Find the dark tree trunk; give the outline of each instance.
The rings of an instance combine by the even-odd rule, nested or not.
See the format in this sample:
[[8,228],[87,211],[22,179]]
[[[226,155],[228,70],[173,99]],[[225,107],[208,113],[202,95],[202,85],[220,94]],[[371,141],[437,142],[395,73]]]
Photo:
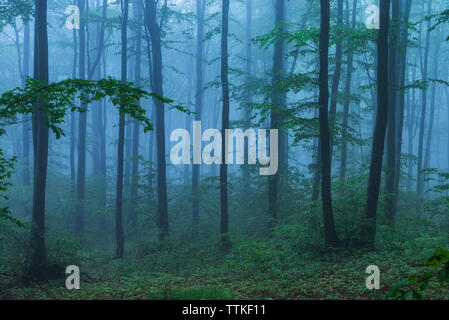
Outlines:
[[[354,51],[349,49],[347,56],[347,65],[345,85],[344,93],[345,99],[343,109],[342,134],[341,162],[340,169],[340,181],[344,182],[346,178],[347,158],[347,153],[348,143],[347,138],[349,119],[350,96],[352,79],[353,69],[353,65]],[[357,11],[357,0],[353,1],[351,28],[355,30],[356,25]],[[347,1],[347,8],[348,12],[347,19],[347,23],[349,26],[349,1]]]
[[377,74],[377,100],[378,102],[374,132],[370,166],[365,214],[361,234],[363,237],[363,245],[370,247],[374,247],[376,233],[377,211],[382,170],[382,161],[384,153],[384,146],[388,117],[388,86],[388,36],[389,22],[390,0],[380,0],[380,28],[378,33],[377,48],[378,53]]
[[[204,19],[206,3],[206,0],[196,0],[197,21],[197,25],[196,70],[196,82],[195,105],[195,121],[201,121],[201,116],[203,101],[203,49],[204,27]],[[192,167],[192,207],[193,229],[193,233],[198,233],[199,229],[200,201],[199,185],[200,175],[200,164],[196,164],[194,163]]]
[[385,184],[385,189],[386,193],[385,200],[386,211],[385,214],[389,224],[393,226],[395,217],[394,204],[394,186],[395,174],[397,133],[396,132],[397,119],[396,88],[398,85],[397,73],[398,69],[398,59],[397,59],[399,44],[400,28],[400,6],[399,1],[392,1],[392,23],[390,24],[389,41],[389,59],[388,64],[390,85],[388,89],[388,103],[389,101],[388,110],[387,139],[387,166]]
[[[165,123],[164,102],[159,99],[154,98],[154,103],[156,107],[156,132],[157,154],[157,174],[158,196],[158,215],[157,222],[159,230],[159,239],[164,239],[169,233],[168,209],[167,202],[166,164],[165,149]],[[161,37],[161,33],[160,26],[157,21],[156,15],[157,11],[157,1],[153,0],[146,0],[146,10],[145,15],[146,23],[151,40],[152,48],[152,80],[154,92],[160,96],[163,96],[162,58]]]
[[319,54],[320,67],[319,78],[319,113],[320,135],[321,165],[321,190],[323,213],[324,229],[325,245],[335,247],[339,245],[339,241],[335,229],[333,213],[331,190],[331,170],[330,137],[328,107],[329,97],[328,72],[329,64],[328,57],[329,53],[330,13],[330,5],[328,0],[321,0],[321,24],[320,31]]
[[[437,83],[436,85],[435,81],[432,85],[431,91],[430,112],[429,127],[428,129],[426,145],[426,149],[424,165],[424,169],[430,168],[430,162],[431,158],[430,157],[431,153],[432,137],[433,128],[435,115],[436,89]],[[438,79],[439,67],[439,57],[441,45],[443,41],[438,35],[435,51],[434,62],[432,74],[432,79]]]
[[[125,121],[125,114],[120,112],[119,121],[119,130],[117,166],[117,176],[116,199],[116,258],[120,259],[123,258],[124,252],[124,236],[122,214],[123,183],[124,167],[124,155]],[[121,81],[127,81],[127,33],[129,10],[129,0],[123,0],[121,3],[122,8],[121,27]]]
[[[134,119],[133,126],[132,153],[131,187],[130,190],[130,211],[129,218],[131,227],[134,228],[137,226],[137,211],[138,184],[139,146],[139,122]],[[139,23],[135,34],[136,40],[136,49],[134,77],[135,76],[134,82],[136,87],[141,87],[141,61],[142,31],[141,26],[142,18],[142,9],[140,1],[135,1],[133,7],[134,19]]]
[[[22,117],[23,124],[22,125],[22,131],[23,141],[22,146],[23,168],[23,183],[28,186],[31,184],[30,171],[30,138],[29,133],[30,129],[29,120],[29,114],[23,114]],[[23,84],[25,84],[25,77],[30,76],[30,58],[31,54],[30,45],[30,24],[29,22],[24,25],[24,37],[23,70]]]
[[[228,45],[229,23],[229,0],[222,0],[222,21],[221,44],[221,79],[223,103],[222,118],[222,136],[226,142],[226,129],[229,129],[229,122],[230,102],[228,76]],[[228,175],[226,159],[227,159],[226,150],[226,143],[222,143],[222,163],[220,166],[220,209],[221,214],[220,231],[223,251],[228,252],[232,246],[228,233],[229,232],[228,227],[229,214],[228,209],[228,188],[227,175]]]
[[[280,176],[287,172],[286,169],[284,153],[286,140],[284,132],[281,128],[281,117],[280,112],[283,108],[285,104],[285,94],[280,86],[280,82],[283,78],[284,58],[284,51],[285,53],[284,42],[281,38],[275,44],[273,60],[272,93],[272,100],[271,105],[272,110],[270,114],[271,121],[270,128],[279,130],[279,148],[280,152],[279,157],[280,170],[274,175],[268,177],[268,203],[269,213],[273,223],[275,222],[278,216],[278,203],[280,180]],[[282,33],[284,29],[285,4],[285,0],[276,0],[275,26],[278,33]]]
[[[419,132],[418,153],[417,178],[417,192],[418,196],[422,197],[424,190],[424,184],[422,172],[423,166],[424,144],[424,138],[425,126],[427,107],[427,90],[423,88],[422,93],[422,100],[420,128]],[[422,73],[422,77],[423,81],[427,81],[428,71],[428,64],[430,41],[430,33],[431,21],[430,18],[427,22],[426,30],[427,30],[425,49],[423,66]],[[431,12],[432,4],[432,0],[428,0],[427,16],[430,16]],[[418,208],[419,211],[419,205]]]
[[[86,112],[79,113],[78,143],[77,193],[76,215],[75,226],[75,234],[80,235],[84,233],[84,212],[85,190],[86,159],[86,138],[87,116],[87,105],[82,103],[81,106]],[[86,0],[78,0],[78,5],[80,12],[81,20],[80,18],[79,41],[79,79],[86,79],[86,64],[85,60],[86,56],[86,22],[84,16]]]
[[[253,5],[252,0],[246,0],[246,14],[245,45],[245,56],[246,62],[245,62],[246,90],[246,94],[245,101],[248,105],[245,109],[245,115],[244,117],[245,125],[247,128],[251,119],[251,113],[252,95],[250,87],[251,80],[252,74],[252,49],[251,45],[252,29],[252,9]],[[249,191],[250,187],[250,176],[249,165],[242,165],[245,190]],[[248,143],[245,139],[245,150],[248,150]],[[247,152],[245,152],[245,163],[247,164],[247,156]]]
[[[30,245],[31,251],[29,268],[28,273],[30,277],[40,279],[46,276],[46,270],[47,258],[45,240],[45,201],[48,154],[48,146],[49,128],[47,125],[48,119],[44,109],[44,102],[40,101],[35,104],[33,115],[34,170],[33,193],[33,203],[32,212]],[[47,0],[35,0],[35,19],[34,78],[40,81],[44,84],[48,84],[49,80],[48,67],[48,46],[47,23]]]
[[[398,121],[398,125],[395,134],[397,135],[396,140],[396,146],[395,150],[396,154],[395,171],[395,183],[393,195],[393,211],[396,215],[397,210],[399,189],[399,183],[401,170],[402,140],[404,121],[405,98],[405,94],[399,94],[399,109],[397,113]],[[401,13],[404,18],[404,24],[401,30],[401,42],[402,54],[398,62],[400,66],[400,75],[399,86],[404,87],[406,83],[407,65],[406,63],[407,59],[408,28],[409,18],[412,4],[412,0],[408,0],[401,9]]]
[[[334,136],[334,132],[336,117],[338,94],[339,87],[341,75],[342,63],[342,42],[339,38],[336,44],[336,54],[335,71],[332,80],[329,117],[330,119],[330,151],[331,165],[332,163],[333,146]],[[341,30],[343,23],[343,0],[337,0],[337,37],[341,37]]]

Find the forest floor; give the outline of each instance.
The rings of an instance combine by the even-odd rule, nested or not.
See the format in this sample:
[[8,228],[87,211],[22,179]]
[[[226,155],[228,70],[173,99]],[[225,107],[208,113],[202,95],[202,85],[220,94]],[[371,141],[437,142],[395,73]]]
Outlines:
[[[194,243],[187,246],[173,245],[156,248],[152,251],[122,260],[111,260],[106,253],[101,251],[78,257],[81,274],[81,290],[66,290],[65,279],[25,285],[19,285],[10,278],[0,275],[0,299],[198,299],[383,299],[393,285],[410,273],[421,272],[425,269],[424,263],[431,253],[431,249],[427,250],[414,247],[364,252],[350,249],[330,251],[321,249],[313,253],[297,253],[265,238],[240,242],[235,246],[230,254],[225,255],[220,252],[215,245],[203,241]],[[364,282],[368,276],[365,272],[368,265],[377,265],[380,270],[380,290],[368,290]],[[424,299],[449,299],[448,285],[442,287],[437,283],[432,283],[425,292]]]

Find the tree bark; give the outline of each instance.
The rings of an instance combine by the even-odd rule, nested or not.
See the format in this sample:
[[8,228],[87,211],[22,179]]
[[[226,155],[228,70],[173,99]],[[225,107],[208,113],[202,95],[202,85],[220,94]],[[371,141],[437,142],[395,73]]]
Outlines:
[[[166,165],[165,148],[165,123],[164,102],[159,99],[153,98],[156,109],[156,132],[157,154],[157,163],[158,207],[158,215],[157,222],[159,230],[159,237],[162,241],[169,233],[168,211],[167,200]],[[152,61],[153,89],[156,94],[163,97],[162,57],[161,40],[161,33],[160,26],[157,22],[156,16],[157,8],[157,1],[153,0],[146,0],[146,7],[145,18],[152,45]]]
[[[32,211],[30,246],[31,250],[30,263],[28,273],[29,277],[39,279],[45,278],[47,259],[45,239],[45,204],[46,186],[48,155],[48,146],[49,128],[47,125],[48,119],[44,109],[45,105],[43,101],[38,101],[35,105],[33,112],[33,132],[34,154],[33,206]],[[35,0],[35,15],[34,72],[34,78],[45,84],[49,84],[48,59],[47,9],[47,0]]]
[[319,53],[320,68],[319,75],[319,113],[320,135],[321,165],[321,190],[323,213],[324,228],[325,246],[336,247],[340,244],[335,230],[333,213],[331,189],[331,165],[330,142],[329,117],[328,112],[329,93],[328,76],[329,63],[328,58],[329,54],[330,12],[330,5],[328,0],[320,0],[321,8],[321,25],[320,30]]
[[[221,44],[221,79],[223,103],[222,118],[222,136],[227,142],[226,135],[226,129],[229,129],[229,118],[230,102],[228,76],[228,54],[229,14],[229,0],[222,0],[222,21]],[[222,163],[220,166],[220,208],[221,216],[220,227],[222,250],[228,252],[232,246],[228,233],[229,232],[228,227],[229,214],[228,209],[228,201],[227,162],[226,164],[227,155],[226,150],[227,150],[226,141],[222,144]]]
[[388,91],[388,40],[390,0],[380,0],[380,28],[378,33],[377,48],[378,61],[377,66],[377,100],[378,102],[374,132],[369,175],[366,205],[364,219],[361,232],[363,245],[369,247],[374,247],[374,243],[376,234],[377,211],[382,170],[382,161],[384,153],[384,146],[388,117],[389,102]]
[[[417,193],[420,198],[423,194],[424,190],[423,185],[424,184],[422,172],[423,166],[424,140],[425,125],[427,108],[427,90],[423,88],[422,93],[422,104],[421,111],[422,109],[421,117],[419,134],[418,151],[417,179]],[[428,64],[430,41],[430,32],[431,22],[430,18],[427,22],[427,26],[426,28],[427,32],[425,48],[422,76],[423,81],[427,81],[428,74]],[[430,16],[431,12],[432,4],[432,0],[428,0],[427,16]],[[420,206],[418,205],[418,211]]]

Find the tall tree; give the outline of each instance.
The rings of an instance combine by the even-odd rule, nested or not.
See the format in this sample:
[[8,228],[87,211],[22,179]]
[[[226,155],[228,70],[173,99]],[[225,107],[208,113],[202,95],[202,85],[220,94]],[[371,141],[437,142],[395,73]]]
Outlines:
[[366,205],[364,219],[362,226],[363,245],[370,247],[374,246],[376,232],[377,212],[382,170],[382,161],[384,153],[384,146],[388,117],[389,102],[388,89],[389,85],[388,72],[388,38],[390,14],[390,0],[380,0],[380,28],[378,32],[377,47],[377,103],[378,101],[371,156]]
[[[156,110],[156,132],[157,154],[157,170],[158,202],[158,215],[157,222],[159,230],[159,237],[162,241],[169,233],[168,209],[167,198],[166,165],[165,148],[166,150],[165,140],[165,120],[164,103],[161,99],[153,98]],[[163,26],[164,16],[162,16],[161,20],[158,24],[157,17],[157,5],[158,1],[154,0],[146,0],[145,11],[145,21],[151,41],[152,47],[152,78],[153,90],[158,96],[163,97],[162,57],[161,38],[161,27]]]
[[336,234],[333,213],[331,189],[331,163],[329,117],[328,111],[329,93],[328,75],[329,63],[329,46],[330,24],[330,5],[328,0],[320,0],[321,8],[320,41],[319,39],[319,60],[320,64],[319,77],[319,114],[320,136],[321,164],[321,190],[323,213],[324,229],[325,245],[335,247],[339,245],[339,241]]
[[[197,0],[196,3],[197,28],[196,59],[196,81],[195,104],[195,121],[201,121],[201,117],[203,101],[203,58],[204,24],[204,20],[206,4],[207,0]],[[200,173],[200,164],[195,164],[195,160],[192,169],[192,207],[193,229],[193,233],[198,233],[199,229],[200,201],[199,187]]]
[[228,233],[229,231],[228,226],[229,222],[228,193],[228,185],[227,176],[228,178],[227,161],[226,130],[229,129],[229,123],[230,101],[229,92],[228,71],[229,67],[228,62],[228,46],[229,24],[229,12],[230,0],[222,0],[222,19],[221,42],[221,80],[223,105],[222,114],[222,137],[225,137],[225,143],[222,143],[222,162],[220,166],[220,200],[221,218],[220,227],[222,246],[223,251],[228,252],[232,246]]
[[[117,176],[116,199],[116,223],[115,227],[116,235],[116,258],[123,258],[124,250],[124,237],[122,215],[123,182],[124,152],[125,124],[125,114],[120,111],[119,120],[119,130],[117,162]],[[129,10],[129,0],[122,0],[121,3],[122,10],[121,25],[121,81],[127,81],[127,33]]]
[[[346,178],[347,157],[347,153],[348,143],[347,138],[349,119],[350,96],[353,70],[354,50],[348,50],[347,57],[347,64],[345,86],[344,93],[345,99],[343,105],[342,138],[341,156],[340,175],[340,181],[344,182]],[[357,0],[353,0],[351,27],[354,31],[356,27],[357,9]],[[349,1],[346,1],[347,5],[347,19],[346,23],[349,27]]]
[[[246,7],[245,30],[245,65],[246,87],[247,85],[245,101],[248,105],[245,109],[245,113],[244,122],[248,125],[251,119],[251,111],[252,95],[251,90],[249,87],[251,82],[252,72],[252,48],[251,44],[252,32],[252,22],[253,0],[246,0]],[[245,165],[242,169],[243,169],[243,176],[246,190],[249,190],[250,184],[250,175],[249,166]],[[248,143],[249,142],[245,141],[245,150],[249,149],[248,148]]]
[[389,59],[388,63],[389,73],[389,79],[390,83],[388,91],[389,96],[387,134],[387,166],[385,184],[386,195],[385,198],[386,210],[385,214],[390,224],[393,225],[395,214],[394,207],[394,187],[395,175],[397,132],[397,117],[396,117],[398,105],[397,106],[396,101],[398,82],[397,76],[398,66],[398,59],[399,41],[401,25],[400,20],[400,5],[399,1],[392,1],[392,22],[390,23],[389,40]]
[[[23,140],[22,144],[23,170],[23,181],[25,185],[31,185],[30,170],[30,140],[29,133],[30,129],[29,124],[29,118],[28,114],[23,114],[22,117],[23,124],[22,127],[22,132]],[[30,23],[26,22],[24,26],[24,37],[23,44],[24,42],[23,57],[23,71],[22,80],[24,85],[25,76],[27,78],[30,74],[30,58],[31,54],[30,43]]]
[[[277,129],[280,131],[279,136],[279,144],[280,156],[279,154],[280,170],[274,175],[268,177],[268,206],[270,215],[273,222],[277,219],[278,213],[278,200],[279,194],[280,176],[285,173],[286,175],[285,150],[286,139],[284,131],[280,129],[281,125],[281,115],[280,111],[285,107],[285,93],[283,88],[281,88],[280,83],[283,77],[285,45],[282,35],[276,42],[274,50],[273,61],[272,89],[271,106],[272,110],[270,114],[271,121],[270,126],[273,129]],[[280,35],[284,32],[285,6],[285,0],[276,0],[275,4],[275,27]]]
[[[427,169],[430,167],[430,160],[433,131],[434,129],[435,111],[436,97],[436,93],[437,83],[433,82],[431,87],[430,102],[430,111],[429,126],[427,136],[425,157],[424,164],[424,168]],[[440,32],[437,32],[436,37],[437,40],[435,46],[432,76],[433,79],[437,79],[438,77],[440,62],[439,60],[441,44],[443,43],[443,39],[441,37]]]
[[[47,125],[48,120],[47,115],[44,109],[46,104],[40,99],[35,105],[32,116],[34,156],[33,204],[32,212],[30,246],[31,252],[29,269],[28,273],[31,278],[41,278],[46,276],[46,269],[47,259],[45,239],[45,206],[46,184],[48,156],[48,146],[49,128]],[[47,9],[47,0],[35,0],[35,7],[34,64],[34,78],[44,84],[49,84],[48,59]]]
[[[417,192],[418,196],[422,196],[424,191],[424,181],[422,173],[423,166],[424,146],[424,139],[425,125],[427,109],[427,90],[423,88],[422,93],[422,101],[420,125],[419,133],[418,150],[417,178]],[[430,36],[431,20],[430,18],[432,6],[432,0],[428,0],[427,15],[429,19],[427,19],[426,34],[426,40],[425,47],[424,60],[422,66],[422,77],[423,81],[427,81],[428,77],[428,65],[430,42]]]
[[[86,165],[86,138],[87,116],[87,106],[85,103],[81,103],[81,107],[86,111],[79,114],[78,141],[77,185],[77,199],[76,208],[75,231],[76,235],[81,235],[84,231],[84,215],[85,187]],[[78,5],[80,12],[79,46],[79,79],[86,79],[86,19],[84,15],[86,4],[86,0],[78,0]]]
[[[131,227],[135,228],[137,225],[137,211],[136,213],[138,190],[139,153],[139,121],[134,119],[133,126],[132,155],[131,185],[130,192],[130,212],[129,216]],[[135,63],[134,68],[134,82],[136,87],[141,87],[141,67],[142,33],[141,25],[143,17],[141,3],[140,1],[135,1],[133,5],[133,12],[134,18],[138,23],[135,35],[136,41],[135,47],[136,47]]]
[[338,98],[338,93],[341,75],[342,63],[342,39],[340,39],[342,33],[341,29],[343,24],[343,0],[337,0],[337,32],[336,55],[335,70],[333,75],[332,82],[330,102],[329,119],[330,117],[330,141],[331,163],[332,163],[334,133],[333,133],[335,125],[336,117],[336,113]]
[[[395,151],[396,155],[395,170],[395,184],[393,194],[393,211],[396,215],[398,203],[399,183],[401,170],[402,144],[402,140],[404,123],[405,101],[405,94],[400,94],[396,96],[399,101],[398,104],[399,107],[396,113],[396,117],[398,124],[396,127],[396,142]],[[406,62],[407,60],[408,32],[409,34],[409,20],[412,3],[412,0],[408,0],[401,5],[401,14],[403,17],[403,23],[400,32],[400,44],[401,54],[398,59],[398,63],[400,67],[398,83],[399,87],[403,88],[406,82],[407,66]]]

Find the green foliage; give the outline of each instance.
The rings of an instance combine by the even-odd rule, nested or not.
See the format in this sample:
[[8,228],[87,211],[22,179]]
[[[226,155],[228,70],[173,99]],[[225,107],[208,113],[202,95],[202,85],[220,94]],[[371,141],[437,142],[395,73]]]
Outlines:
[[425,290],[428,289],[431,282],[436,280],[442,285],[449,282],[449,251],[440,248],[426,261],[425,266],[430,270],[420,274],[412,274],[407,277],[393,286],[391,290],[386,297],[388,299],[405,300],[410,298],[417,299],[423,299]]
[[33,13],[33,5],[31,0],[3,0],[0,4],[0,32],[7,25],[14,25],[16,17],[20,17],[24,22],[29,21]]

